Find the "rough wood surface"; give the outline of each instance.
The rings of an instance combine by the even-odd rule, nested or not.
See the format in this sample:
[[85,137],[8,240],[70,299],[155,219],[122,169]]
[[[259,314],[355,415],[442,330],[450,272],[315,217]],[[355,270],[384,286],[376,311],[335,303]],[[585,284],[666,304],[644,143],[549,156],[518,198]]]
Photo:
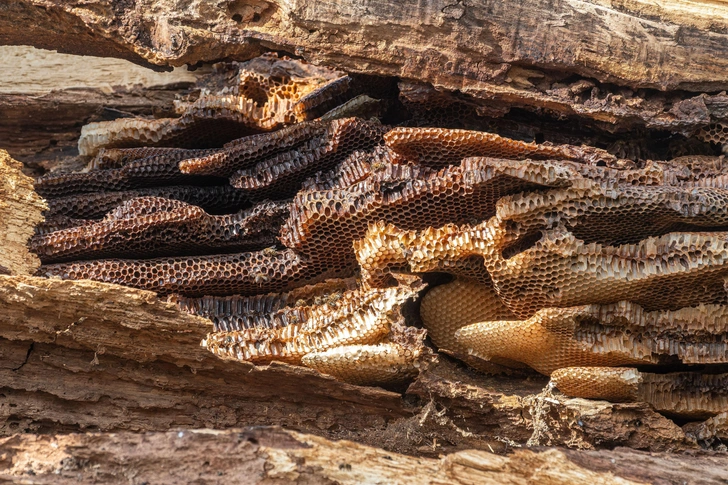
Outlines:
[[230,58],[241,60],[272,48],[346,70],[392,75],[466,93],[487,102],[489,108],[529,107],[621,126],[642,125],[676,131],[689,130],[728,114],[728,102],[723,95],[697,95],[682,91],[717,93],[728,88],[728,6],[722,2],[673,0],[657,3],[639,0],[620,2],[571,0],[557,3],[541,0],[495,2],[442,0],[391,2],[374,0],[362,3],[357,1],[315,2],[267,0],[229,1],[212,5],[203,1],[149,0],[122,3],[103,0],[76,2],[53,0],[13,0],[0,7],[0,44],[31,44],[41,47],[62,48],[65,52],[120,57],[167,67]]
[[78,153],[77,144],[82,125],[90,122],[130,116],[169,115],[173,113],[173,101],[176,95],[188,88],[196,79],[196,74],[179,68],[172,73],[157,73],[123,60],[95,58],[67,55],[25,47],[0,46],[0,64],[13,67],[14,76],[5,76],[0,82],[0,146],[13,156],[26,164],[26,171],[38,174],[59,164],[71,162]]
[[22,174],[22,164],[12,159],[6,151],[0,149],[0,274],[20,274],[32,272],[40,265],[39,259],[27,250],[26,243],[33,234],[35,225],[43,220],[42,212],[46,207],[45,202],[34,192],[32,179]]
[[47,436],[16,435],[0,440],[0,480],[4,483],[186,483],[301,484],[309,483],[370,484],[575,484],[715,484],[724,483],[724,475],[728,460],[725,456],[658,454],[650,454],[621,449],[596,453],[552,450],[518,450],[507,456],[472,450],[458,452],[436,458],[419,458],[393,453],[347,441],[332,442],[322,438],[273,428],[248,428],[223,431],[205,429],[139,433],[100,433]]
[[[262,367],[219,360],[198,345],[211,324],[181,312],[152,293],[86,281],[63,281],[30,276],[36,264],[23,245],[43,207],[19,173],[19,164],[0,154],[1,178],[14,182],[0,188],[0,434],[0,481],[35,483],[118,481],[129,483],[186,482],[303,483],[722,483],[727,463],[725,454],[701,454],[690,424],[682,428],[644,404],[617,404],[568,398],[544,388],[547,379],[532,375],[484,377],[441,355],[406,388],[385,389],[347,385],[310,370],[278,364]],[[11,0],[0,5],[0,44],[28,44],[168,66],[224,59],[241,60],[272,49],[351,71],[392,75],[469,95],[493,112],[505,113],[512,108],[583,119],[610,130],[646,127],[685,133],[728,115],[728,96],[718,92],[728,88],[728,6],[719,2],[576,1],[514,0],[498,3],[476,1],[322,2],[263,0],[221,2],[142,0],[136,2],[33,0]],[[18,93],[0,96],[0,140],[26,161],[36,164],[53,156],[71,155],[80,123],[131,114],[164,114],[180,86],[155,90],[68,89],[36,97]],[[516,451],[504,457],[482,451],[506,453],[525,445],[570,447],[582,450]],[[275,429],[235,429],[270,424],[305,432],[308,436]],[[634,449],[695,453],[690,455],[639,453]]]

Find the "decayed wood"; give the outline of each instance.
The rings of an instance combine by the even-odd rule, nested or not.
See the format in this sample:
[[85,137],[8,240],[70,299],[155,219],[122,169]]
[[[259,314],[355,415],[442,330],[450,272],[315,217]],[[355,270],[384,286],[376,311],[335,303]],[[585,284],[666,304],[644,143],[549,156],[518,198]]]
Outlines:
[[543,450],[538,451],[518,450],[507,456],[472,450],[458,452],[436,458],[414,458],[347,441],[332,442],[322,438],[274,428],[226,430],[178,430],[170,432],[73,434],[52,436],[16,435],[0,440],[0,481],[12,483],[231,483],[250,484],[327,483],[350,484],[377,483],[400,484],[547,484],[622,485],[642,483],[677,484],[697,483],[706,484],[724,483],[728,456],[704,455],[647,454],[623,449],[598,452]]
[[[14,76],[0,81],[0,146],[13,156],[26,164],[26,170],[37,175],[60,164],[73,163],[78,153],[77,144],[82,126],[89,122],[129,116],[172,115],[175,96],[185,91],[197,77],[180,69],[173,73],[156,73],[125,61],[64,55],[28,48],[0,47],[0,63],[13,68]],[[120,70],[127,70],[120,74],[114,74]]]
[[13,0],[4,4],[0,21],[0,44],[31,44],[75,53],[122,57],[162,66],[190,64],[227,58],[243,60],[268,49],[280,50],[345,70],[392,75],[429,83],[448,90],[457,90],[506,109],[523,106],[629,127],[634,124],[685,132],[728,114],[728,99],[723,95],[697,95],[688,93],[717,92],[728,88],[728,6],[720,2],[675,0],[658,3],[642,0],[620,2],[571,0],[557,3],[542,0],[492,2],[443,0],[388,2],[382,0],[322,2],[267,0],[234,0],[212,7],[205,1],[148,0],[121,3],[110,1]]
[[35,225],[43,220],[42,212],[46,207],[45,202],[34,192],[32,179],[21,173],[22,164],[12,159],[6,151],[0,149],[0,274],[16,274],[29,273],[40,265],[39,259],[28,251],[26,247],[27,240],[33,235]]

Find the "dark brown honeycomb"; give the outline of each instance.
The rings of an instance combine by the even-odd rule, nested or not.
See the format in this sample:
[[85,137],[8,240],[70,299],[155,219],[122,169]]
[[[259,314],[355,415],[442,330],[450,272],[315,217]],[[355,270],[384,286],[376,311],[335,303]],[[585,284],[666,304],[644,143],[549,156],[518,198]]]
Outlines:
[[182,201],[199,207],[210,213],[219,213],[234,212],[250,205],[247,198],[242,192],[229,186],[215,186],[205,187],[178,185],[180,186],[157,187],[120,191],[108,191],[73,195],[48,199],[49,208],[46,212],[46,219],[59,215],[71,218],[86,219],[100,219],[108,212],[125,202],[138,197],[157,197]]
[[229,215],[210,215],[200,208],[177,200],[157,197],[140,197],[125,202],[100,221],[36,236],[31,239],[30,247],[44,263],[116,257],[134,257],[142,253],[146,257],[165,255],[190,255],[252,250],[275,245],[280,227],[288,213],[288,203],[261,203],[252,208]]
[[330,122],[321,136],[313,138],[293,149],[259,162],[251,168],[238,171],[231,176],[230,182],[232,186],[242,189],[253,198],[283,197],[295,195],[304,180],[321,171],[329,170],[345,160],[348,155],[357,150],[368,150],[382,143],[382,135],[388,130],[378,122],[361,121],[355,118],[348,118]]
[[178,165],[181,160],[210,153],[208,150],[177,150],[172,152],[161,154],[129,161],[119,168],[104,169],[78,173],[51,173],[36,180],[35,188],[40,195],[47,198],[55,198],[70,195],[106,191],[116,191],[134,189],[145,187],[156,187],[174,185],[193,185],[198,186],[223,184],[225,180],[218,177],[204,177],[187,175],[179,170]]
[[728,123],[724,122],[714,123],[702,129],[698,132],[697,137],[704,141],[721,145],[725,145],[728,144]]
[[274,132],[245,137],[229,142],[221,149],[212,151],[197,157],[188,157],[178,165],[182,173],[197,175],[209,175],[229,177],[237,171],[250,168],[260,161],[280,153],[292,150],[311,139],[323,136],[328,128],[328,122],[312,121],[311,122],[299,123]]
[[352,273],[354,269],[353,265],[347,265],[345,269],[331,269],[321,264],[313,263],[291,250],[264,249],[260,251],[219,255],[168,257],[148,259],[107,259],[43,265],[39,271],[39,275],[60,277],[64,279],[88,279],[125,285],[156,292],[163,295],[175,293],[187,296],[222,295],[255,295],[263,293],[290,291],[297,287]]

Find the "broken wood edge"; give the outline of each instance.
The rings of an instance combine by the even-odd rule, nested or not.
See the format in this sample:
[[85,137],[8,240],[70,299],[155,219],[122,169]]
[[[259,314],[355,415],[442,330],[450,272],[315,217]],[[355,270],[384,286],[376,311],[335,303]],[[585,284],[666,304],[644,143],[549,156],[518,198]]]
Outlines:
[[44,220],[42,213],[47,207],[43,199],[35,193],[32,179],[21,172],[22,164],[12,159],[6,151],[0,149],[0,274],[32,274],[40,265],[40,261],[36,255],[29,252],[27,242],[33,234],[36,224]]

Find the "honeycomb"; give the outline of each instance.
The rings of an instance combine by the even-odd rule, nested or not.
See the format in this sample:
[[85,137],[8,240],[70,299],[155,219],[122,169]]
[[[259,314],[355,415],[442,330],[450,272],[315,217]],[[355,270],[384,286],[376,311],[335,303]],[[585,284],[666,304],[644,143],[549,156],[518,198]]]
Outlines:
[[[60,230],[92,224],[97,221],[90,219],[82,219],[69,217],[62,215],[55,215],[48,217],[42,222],[35,226],[35,235],[40,236],[48,234]],[[30,239],[27,244],[30,246]]]
[[403,232],[393,225],[380,222],[370,226],[363,239],[354,241],[353,246],[360,269],[363,284],[368,287],[383,287],[390,286],[397,279],[392,275],[397,273],[418,272],[446,272],[460,278],[486,284],[491,282],[490,276],[484,266],[482,257],[477,255],[461,258],[434,258],[429,262],[433,263],[426,268],[412,266],[410,260],[422,255],[412,253],[412,248],[417,246],[417,238],[430,239],[430,227],[421,233],[416,231],[408,232]]
[[439,168],[459,162],[464,158],[481,156],[486,157],[512,159],[572,160],[589,164],[597,164],[607,166],[619,166],[622,162],[604,150],[586,146],[579,147],[566,145],[541,145],[513,140],[491,133],[474,131],[437,128],[394,128],[385,135],[385,141],[388,147],[408,160],[429,167]]
[[385,146],[379,145],[370,150],[356,150],[349,155],[335,168],[326,172],[319,172],[301,183],[301,191],[306,192],[325,191],[333,189],[344,189],[363,181],[376,172],[382,171],[389,165],[399,163],[399,157]]
[[87,279],[124,285],[157,292],[161,295],[176,294],[188,296],[221,295],[255,295],[263,293],[288,291],[299,286],[315,283],[326,279],[351,275],[354,269],[352,265],[331,268],[310,261],[290,249],[281,250],[267,248],[260,251],[180,257],[165,257],[146,259],[106,259],[42,265],[38,272],[39,275],[67,279]]
[[353,384],[366,385],[389,383],[405,380],[416,375],[418,370],[417,360],[421,353],[421,349],[411,349],[395,343],[385,342],[372,345],[348,345],[340,346],[326,350],[309,353],[302,357],[301,364]]
[[614,402],[636,401],[639,393],[638,388],[642,382],[642,375],[637,369],[626,367],[619,368],[607,367],[573,367],[558,368],[551,375],[551,383],[567,396],[608,400]]
[[119,257],[133,257],[142,252],[147,257],[165,255],[190,255],[252,250],[275,245],[280,227],[288,213],[288,204],[267,202],[231,215],[209,215],[199,207],[176,200],[158,197],[138,197],[125,202],[107,214],[103,220],[34,236],[29,243],[30,249],[37,254],[43,263]]
[[392,164],[384,167],[361,182],[343,189],[336,188],[322,191],[301,191],[294,197],[290,215],[281,232],[281,240],[284,245],[312,259],[324,259],[331,265],[354,260],[352,242],[364,236],[370,224],[382,220],[413,229],[443,224],[449,221],[465,222],[484,218],[494,214],[495,204],[500,197],[525,190],[570,185],[573,173],[561,167],[539,162],[520,162],[485,159],[470,159],[457,166],[448,167],[437,172],[412,166]]
[[[480,322],[511,320],[518,320],[500,300],[491,284],[465,280],[458,278],[453,282],[435,287],[428,291],[421,300],[420,313],[423,325],[427,330],[433,344],[442,350],[448,350],[456,355],[464,357],[470,355],[468,342],[460,343],[456,338],[456,332],[463,327]],[[520,367],[516,360],[493,356],[489,356],[488,361],[512,367]]]
[[722,122],[714,123],[698,131],[697,138],[707,142],[718,144],[724,146],[728,144],[728,123]]
[[[325,304],[310,306],[306,305],[283,308],[277,311],[284,314],[278,318],[286,323],[278,327],[267,328],[260,326],[245,329],[210,333],[203,342],[204,346],[220,357],[266,364],[274,360],[292,363],[301,363],[301,359],[313,352],[321,352],[347,345],[375,345],[388,335],[391,323],[397,320],[401,305],[417,294],[416,290],[403,286],[390,288],[365,291],[357,290],[343,292],[337,301],[328,300]],[[367,348],[368,352],[364,358],[376,359],[377,355]],[[320,355],[312,358],[314,362],[321,362]],[[397,362],[397,355],[392,355],[393,362]],[[387,358],[380,353],[379,358]],[[400,360],[407,356],[399,356]]]
[[308,111],[317,108],[319,99],[314,97],[304,106],[297,103],[304,97],[328,83],[342,77],[340,72],[269,54],[243,63],[234,63],[230,66],[219,66],[218,69],[231,69],[237,81],[231,90],[228,85],[211,92],[210,86],[203,86],[199,98],[191,102],[177,103],[178,118],[144,119],[135,118],[93,123],[84,126],[79,141],[79,151],[82,156],[93,156],[102,148],[114,148],[155,146],[178,147],[213,147],[248,134],[274,130],[307,115]]
[[127,163],[132,161],[156,156],[165,155],[175,156],[181,154],[177,159],[180,160],[184,158],[184,155],[189,153],[193,154],[196,152],[180,148],[158,147],[139,147],[135,148],[102,148],[87,165],[85,171],[96,170],[114,169],[123,167]]
[[[465,325],[453,332],[457,344],[467,348],[467,353],[485,360],[504,359],[521,362],[546,375],[564,367],[637,365],[674,363],[695,364],[724,363],[728,344],[728,307],[721,305],[701,305],[676,311],[661,311],[645,312],[637,305],[627,302],[609,305],[590,305],[566,308],[549,308],[539,311],[527,320],[499,320],[494,316],[467,325],[470,315],[465,315],[447,326]],[[433,304],[444,304],[443,300],[435,294]],[[485,302],[475,306],[476,311],[488,306]],[[453,300],[451,307],[457,305],[459,298],[449,295]],[[433,322],[440,331],[441,320]],[[528,349],[540,349],[536,353]]]
[[632,368],[617,369],[605,367],[570,367],[557,370],[551,377],[552,384],[567,395],[619,401],[637,400],[649,403],[657,410],[667,414],[696,419],[704,419],[723,414],[728,407],[728,374],[701,374],[690,372],[659,374],[640,372]]
[[186,157],[194,157],[209,153],[209,150],[177,150],[177,151],[155,155],[130,161],[117,168],[91,170],[87,172],[71,173],[51,173],[36,179],[35,188],[40,195],[46,198],[55,198],[69,195],[111,191],[132,190],[144,187],[156,187],[174,185],[192,185],[196,186],[215,185],[222,185],[225,180],[218,177],[203,177],[184,174],[178,167],[179,162]]
[[[675,229],[685,231],[689,227],[704,231],[726,229],[721,207],[725,189],[645,188],[639,194],[654,194],[643,199],[644,205],[635,204],[636,199],[628,196],[612,198],[613,194],[629,194],[629,190],[615,192],[597,190],[606,197],[586,198],[591,207],[563,204],[576,189],[572,188],[501,198],[494,218],[478,225],[450,226],[417,232],[387,228],[388,238],[357,244],[372,250],[358,253],[358,259],[366,274],[377,268],[403,264],[403,255],[412,272],[436,271],[446,262],[454,262],[480,255],[500,297],[513,313],[522,318],[528,318],[541,309],[597,303],[609,303],[628,299],[648,309],[676,309],[701,303],[724,303],[726,299],[722,279],[726,271],[724,260],[728,246],[727,232],[668,232]],[[685,210],[664,214],[670,203]],[[659,198],[668,193],[667,204]],[[623,203],[630,208],[619,213]]]
[[[407,325],[403,306],[422,292],[422,273],[446,273],[455,279],[430,289],[416,307],[433,345],[482,370],[528,366],[548,375],[565,394],[614,400],[646,400],[662,412],[703,418],[725,407],[725,376],[709,373],[727,362],[728,167],[724,157],[693,155],[663,161],[623,160],[595,147],[528,143],[482,132],[437,128],[388,127],[370,116],[383,115],[399,123],[403,104],[412,116],[408,126],[433,123],[463,128],[484,123],[484,115],[504,114],[410,82],[399,84],[400,105],[392,104],[398,90],[394,80],[342,73],[271,55],[216,68],[187,99],[177,102],[178,119],[120,119],[87,126],[79,143],[82,155],[95,155],[83,173],[52,173],[38,179],[36,190],[48,200],[47,218],[28,244],[44,263],[39,274],[67,279],[90,279],[127,285],[166,295],[185,311],[210,319],[214,326],[203,345],[222,358],[266,364],[275,360],[304,365],[349,382],[367,384],[398,381],[416,375],[424,354],[424,331]],[[664,367],[705,365],[707,373],[655,374],[636,372],[634,366]],[[720,143],[722,125],[717,124],[700,135]]]
[[179,163],[179,168],[182,173],[196,175],[205,175],[229,177],[236,172],[254,166],[257,162],[280,153],[289,151],[311,139],[323,136],[329,124],[321,121],[312,121],[292,125],[273,132],[249,136],[234,140],[226,144],[222,149],[209,152],[198,157],[188,157]]
[[[401,80],[399,84],[399,99],[402,104],[412,116],[412,120],[408,124],[412,126],[434,126],[450,128],[464,128],[481,120],[479,113],[480,107],[470,101],[457,99],[452,93],[444,93],[429,85]],[[496,117],[502,116],[505,112],[493,113]]]
[[284,152],[260,162],[250,168],[237,171],[231,177],[230,182],[233,187],[242,189],[253,198],[282,197],[296,194],[303,181],[321,171],[332,169],[344,161],[349,154],[357,150],[369,150],[380,144],[386,128],[377,122],[362,121],[355,118],[346,118],[329,122],[322,136],[313,138],[288,152]]
[[176,200],[200,207],[204,210],[213,213],[223,213],[236,211],[250,205],[246,196],[240,191],[228,186],[218,186],[204,187],[180,185],[165,187],[152,187],[133,190],[109,191],[72,195],[48,199],[49,208],[45,213],[47,219],[59,216],[81,219],[99,219],[123,203],[139,197],[157,197]]
[[636,243],[648,237],[664,235],[673,232],[702,231],[728,229],[728,214],[716,209],[728,203],[728,190],[721,188],[699,188],[623,186],[616,188],[593,184],[584,186],[538,193],[522,194],[502,198],[498,203],[497,216],[499,226],[509,225],[506,245],[518,245],[520,239],[539,231],[562,227],[584,242],[611,245]]
[[[359,289],[356,278],[326,280],[320,283],[297,288],[285,293],[273,293],[244,297],[239,295],[223,297],[217,296],[207,296],[196,298],[183,297],[176,295],[170,298],[181,309],[191,314],[202,316],[212,321],[215,332],[226,331],[237,331],[257,327],[280,328],[289,324],[289,316],[303,310],[296,309],[294,313],[290,313],[291,307],[316,306],[329,302],[333,304],[341,299],[343,292]],[[300,312],[296,317],[300,322]]]

